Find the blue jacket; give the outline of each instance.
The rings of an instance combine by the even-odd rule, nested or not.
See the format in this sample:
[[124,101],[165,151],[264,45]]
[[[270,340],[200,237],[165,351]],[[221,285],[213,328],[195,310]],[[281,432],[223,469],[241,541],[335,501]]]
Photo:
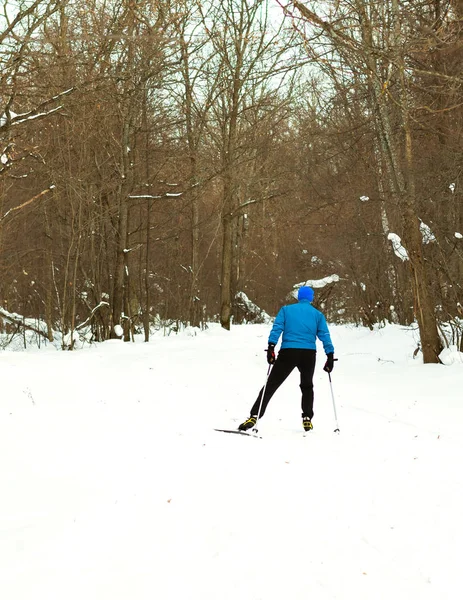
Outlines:
[[335,352],[328,329],[325,317],[320,311],[313,307],[309,301],[304,299],[295,304],[287,305],[282,307],[276,317],[272,329],[270,333],[268,343],[277,344],[281,334],[283,334],[282,340],[281,349],[289,348],[310,349],[316,350],[316,338],[318,337],[322,342],[326,354]]

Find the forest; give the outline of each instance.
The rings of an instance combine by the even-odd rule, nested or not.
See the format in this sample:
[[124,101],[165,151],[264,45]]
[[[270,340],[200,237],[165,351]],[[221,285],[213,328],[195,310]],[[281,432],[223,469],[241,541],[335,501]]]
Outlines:
[[273,316],[297,284],[310,282],[316,289],[315,303],[332,323],[417,325],[423,361],[433,363],[445,345],[455,344],[463,351],[463,0],[304,0],[2,0],[0,19],[0,334],[3,345],[28,330],[45,342],[60,339],[63,349],[72,349],[80,335],[97,342],[120,336],[127,342],[140,332],[148,342],[151,330],[162,323],[203,328],[213,320],[229,330],[232,323],[259,322],[264,311]]

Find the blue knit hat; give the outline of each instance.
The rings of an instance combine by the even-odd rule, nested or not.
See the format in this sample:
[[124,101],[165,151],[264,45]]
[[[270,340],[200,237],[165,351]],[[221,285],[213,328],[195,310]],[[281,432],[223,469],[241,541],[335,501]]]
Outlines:
[[311,288],[307,286],[303,286],[299,288],[298,293],[298,300],[307,300],[312,303],[314,296],[314,290]]

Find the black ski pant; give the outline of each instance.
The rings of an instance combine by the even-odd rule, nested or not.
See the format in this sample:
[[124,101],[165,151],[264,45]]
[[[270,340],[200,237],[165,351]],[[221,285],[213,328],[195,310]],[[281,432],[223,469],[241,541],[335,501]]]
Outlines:
[[279,351],[278,357],[271,371],[266,384],[260,391],[251,411],[251,415],[258,415],[261,398],[265,386],[265,392],[260,411],[259,418],[263,416],[270,400],[276,391],[297,366],[300,373],[300,387],[302,394],[302,413],[309,418],[313,418],[313,404],[314,400],[313,387],[313,377],[316,360],[316,350],[288,348]]

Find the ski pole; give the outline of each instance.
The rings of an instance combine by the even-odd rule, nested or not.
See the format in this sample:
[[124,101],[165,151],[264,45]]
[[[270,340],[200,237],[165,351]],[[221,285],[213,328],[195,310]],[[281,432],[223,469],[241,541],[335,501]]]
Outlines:
[[328,372],[330,387],[332,399],[334,414],[336,427],[334,431],[336,433],[340,433],[339,425],[338,424],[336,408],[334,395],[332,383],[331,376],[330,372]]
[[268,380],[272,366],[270,363],[267,372],[266,379],[262,392],[257,416],[256,423],[252,430],[252,432],[258,433],[257,432],[257,427],[260,416],[261,408],[263,403],[263,399],[265,394],[266,389]]

